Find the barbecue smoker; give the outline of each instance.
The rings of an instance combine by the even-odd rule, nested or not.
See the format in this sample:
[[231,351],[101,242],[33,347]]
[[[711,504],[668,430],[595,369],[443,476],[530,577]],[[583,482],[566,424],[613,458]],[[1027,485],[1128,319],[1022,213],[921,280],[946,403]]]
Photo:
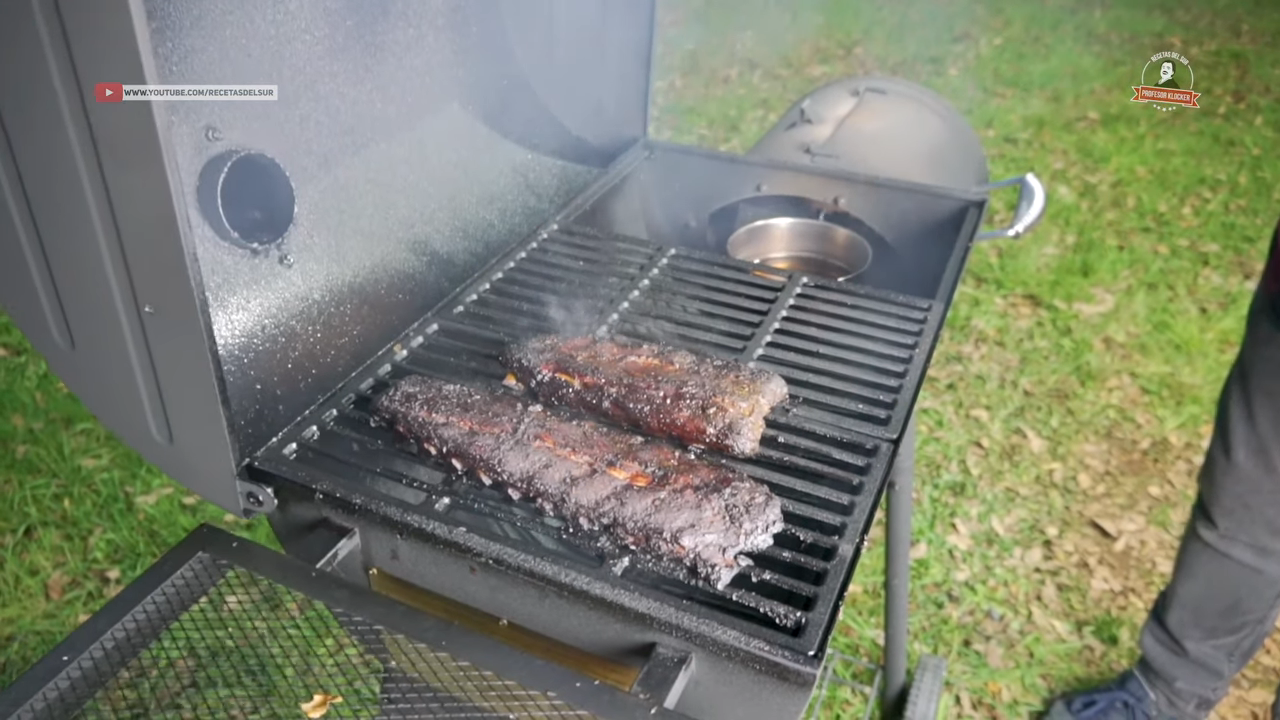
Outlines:
[[[1022,178],[1018,216],[1008,229],[978,235],[992,186],[977,135],[934,94],[891,79],[829,84],[796,105],[747,158],[648,139],[653,1],[408,2],[172,0],[33,1],[0,10],[0,301],[61,378],[107,426],[175,480],[234,514],[267,515],[289,558],[202,527],[8,690],[0,709],[25,716],[112,715],[130,701],[185,717],[254,715],[296,717],[299,702],[330,717],[687,717],[708,720],[798,718],[820,678],[842,601],[882,494],[891,484],[885,699],[903,701],[912,408],[974,239],[1021,236],[1042,214],[1045,195],[1032,174]],[[498,488],[472,482],[369,420],[370,403],[394,380],[413,373],[494,386],[505,376],[496,358],[504,343],[541,333],[590,333],[662,343],[771,370],[786,378],[792,398],[771,415],[759,455],[733,463],[782,498],[786,527],[723,591],[613,552]],[[93,102],[97,81],[137,84],[276,83],[278,102]],[[289,655],[288,673],[257,655],[218,666],[224,694],[190,699],[207,688],[191,642],[244,636],[232,649],[282,659],[285,644],[301,642],[306,662]],[[293,632],[313,602],[326,620]],[[209,616],[251,608],[251,622]]]

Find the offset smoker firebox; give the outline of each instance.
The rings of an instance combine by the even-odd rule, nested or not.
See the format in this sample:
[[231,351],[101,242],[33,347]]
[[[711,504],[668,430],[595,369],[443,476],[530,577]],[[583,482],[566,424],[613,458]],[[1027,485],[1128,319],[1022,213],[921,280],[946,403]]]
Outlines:
[[[386,625],[426,643],[448,636],[462,658],[461,626],[484,653],[541,668],[518,681],[544,693],[565,674],[618,691],[574,693],[597,708],[708,720],[795,718],[805,709],[879,500],[891,484],[890,519],[910,511],[909,463],[912,409],[992,189],[978,136],[942,99],[919,87],[886,79],[858,79],[823,86],[792,108],[747,158],[658,142],[646,136],[655,5],[637,0],[390,0],[369,6],[337,0],[282,0],[266,7],[227,0],[103,0],[82,4],[49,0],[0,9],[0,301],[61,378],[105,424],[170,476],[232,513],[267,516],[293,564],[275,574],[332,601],[336,620],[386,607],[384,594],[416,610],[420,627],[402,613]],[[590,334],[656,342],[771,369],[787,379],[791,399],[769,415],[761,452],[750,460],[718,457],[768,486],[782,500],[786,527],[723,591],[579,531],[504,492],[461,477],[369,419],[370,402],[393,381],[410,373],[496,386],[507,373],[496,359],[504,344],[541,333]],[[856,277],[839,281],[733,258],[729,238],[740,228],[770,218],[800,218],[857,238],[870,261]],[[132,84],[267,83],[279,86],[273,102],[95,103],[95,82]],[[905,684],[905,584],[890,582],[886,676],[894,694]],[[71,654],[116,642],[130,610],[117,604],[94,626],[112,633],[68,639]],[[995,235],[1017,237],[1040,217],[1044,195],[1028,174],[1016,225]],[[70,655],[43,663],[20,687],[57,689],[51,679],[85,665]],[[890,565],[904,582],[908,536],[890,531]],[[148,586],[171,584],[178,561],[170,558]],[[385,660],[387,648],[365,638],[360,647]],[[266,557],[253,550],[254,566],[272,576]]]

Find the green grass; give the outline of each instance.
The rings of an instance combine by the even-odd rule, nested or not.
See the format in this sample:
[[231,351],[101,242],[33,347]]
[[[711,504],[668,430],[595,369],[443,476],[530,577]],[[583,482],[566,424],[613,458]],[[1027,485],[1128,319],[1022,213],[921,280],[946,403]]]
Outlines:
[[[1275,97],[1280,51],[1265,39],[1280,36],[1280,9],[1260,2],[997,2],[922,0],[894,3],[836,2],[717,2],[709,0],[672,9],[655,125],[665,137],[743,152],[801,95],[816,85],[850,74],[893,74],[930,86],[953,101],[983,135],[995,179],[1035,170],[1048,186],[1051,204],[1043,225],[1022,241],[990,243],[975,250],[922,397],[911,649],[948,657],[951,708],[960,717],[1027,717],[1053,693],[1112,674],[1134,659],[1139,626],[1172,561],[1218,390],[1238,343],[1245,311],[1280,205],[1277,169],[1268,162],[1280,123]],[[855,656],[879,658],[883,558],[879,529],[846,605],[836,647]],[[1164,113],[1128,100],[1146,57],[1169,48],[1189,57],[1203,108]],[[1271,645],[1220,710],[1226,718],[1263,710],[1279,653]],[[1012,197],[997,200],[997,219],[1008,218]],[[733,35],[728,41],[709,41],[710,27]]]
[[[941,654],[949,659],[948,703],[955,717],[1018,718],[1030,716],[1052,693],[1107,676],[1133,660],[1139,626],[1170,565],[1190,501],[1216,395],[1239,340],[1245,308],[1280,207],[1277,165],[1280,12],[1270,0],[1046,0],[1022,3],[972,0],[839,1],[693,0],[664,8],[654,131],[663,138],[743,152],[800,96],[822,83],[852,74],[889,73],[931,86],[954,102],[983,135],[995,179],[1036,170],[1050,191],[1050,209],[1041,227],[1023,240],[990,243],[975,250],[922,397],[911,650]],[[183,491],[156,498],[151,494],[172,484],[112,438],[65,392],[13,327],[0,323],[0,559],[0,686],[17,674],[201,519],[223,523],[222,513],[201,503],[185,505]],[[878,659],[883,558],[879,527],[849,595],[835,647],[854,656]],[[1191,59],[1203,109],[1163,113],[1128,100],[1146,57],[1172,49]],[[1247,717],[1267,705],[1280,648],[1270,643],[1220,710],[1223,717]],[[263,524],[226,523],[240,532],[267,539]],[[997,199],[996,220],[1007,218],[1014,198]]]

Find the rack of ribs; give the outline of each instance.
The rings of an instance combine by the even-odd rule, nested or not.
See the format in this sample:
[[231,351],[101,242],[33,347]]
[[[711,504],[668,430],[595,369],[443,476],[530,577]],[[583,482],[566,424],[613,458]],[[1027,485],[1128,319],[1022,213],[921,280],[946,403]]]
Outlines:
[[411,376],[397,381],[374,401],[373,416],[430,453],[450,461],[457,470],[470,472],[487,484],[498,482],[515,497],[528,497],[545,512],[587,529],[606,532],[637,551],[680,563],[717,588],[723,589],[747,560],[741,554],[766,549],[784,524],[780,500],[768,488],[738,471],[697,457],[676,445],[592,421],[565,418],[541,406],[527,403],[506,390],[467,386],[423,376]]
[[509,346],[500,358],[510,372],[506,382],[527,387],[542,403],[572,408],[654,436],[673,439],[687,445],[705,447],[739,457],[749,457],[758,452],[767,414],[789,396],[786,382],[779,375],[725,359],[705,357],[657,344],[631,343],[587,337],[542,336]]

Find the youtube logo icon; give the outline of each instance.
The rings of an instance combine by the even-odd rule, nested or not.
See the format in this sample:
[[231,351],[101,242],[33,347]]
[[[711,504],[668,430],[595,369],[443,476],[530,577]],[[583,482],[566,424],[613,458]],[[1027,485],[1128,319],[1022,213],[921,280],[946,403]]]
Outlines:
[[95,97],[98,102],[123,102],[123,83],[98,83],[95,88]]

